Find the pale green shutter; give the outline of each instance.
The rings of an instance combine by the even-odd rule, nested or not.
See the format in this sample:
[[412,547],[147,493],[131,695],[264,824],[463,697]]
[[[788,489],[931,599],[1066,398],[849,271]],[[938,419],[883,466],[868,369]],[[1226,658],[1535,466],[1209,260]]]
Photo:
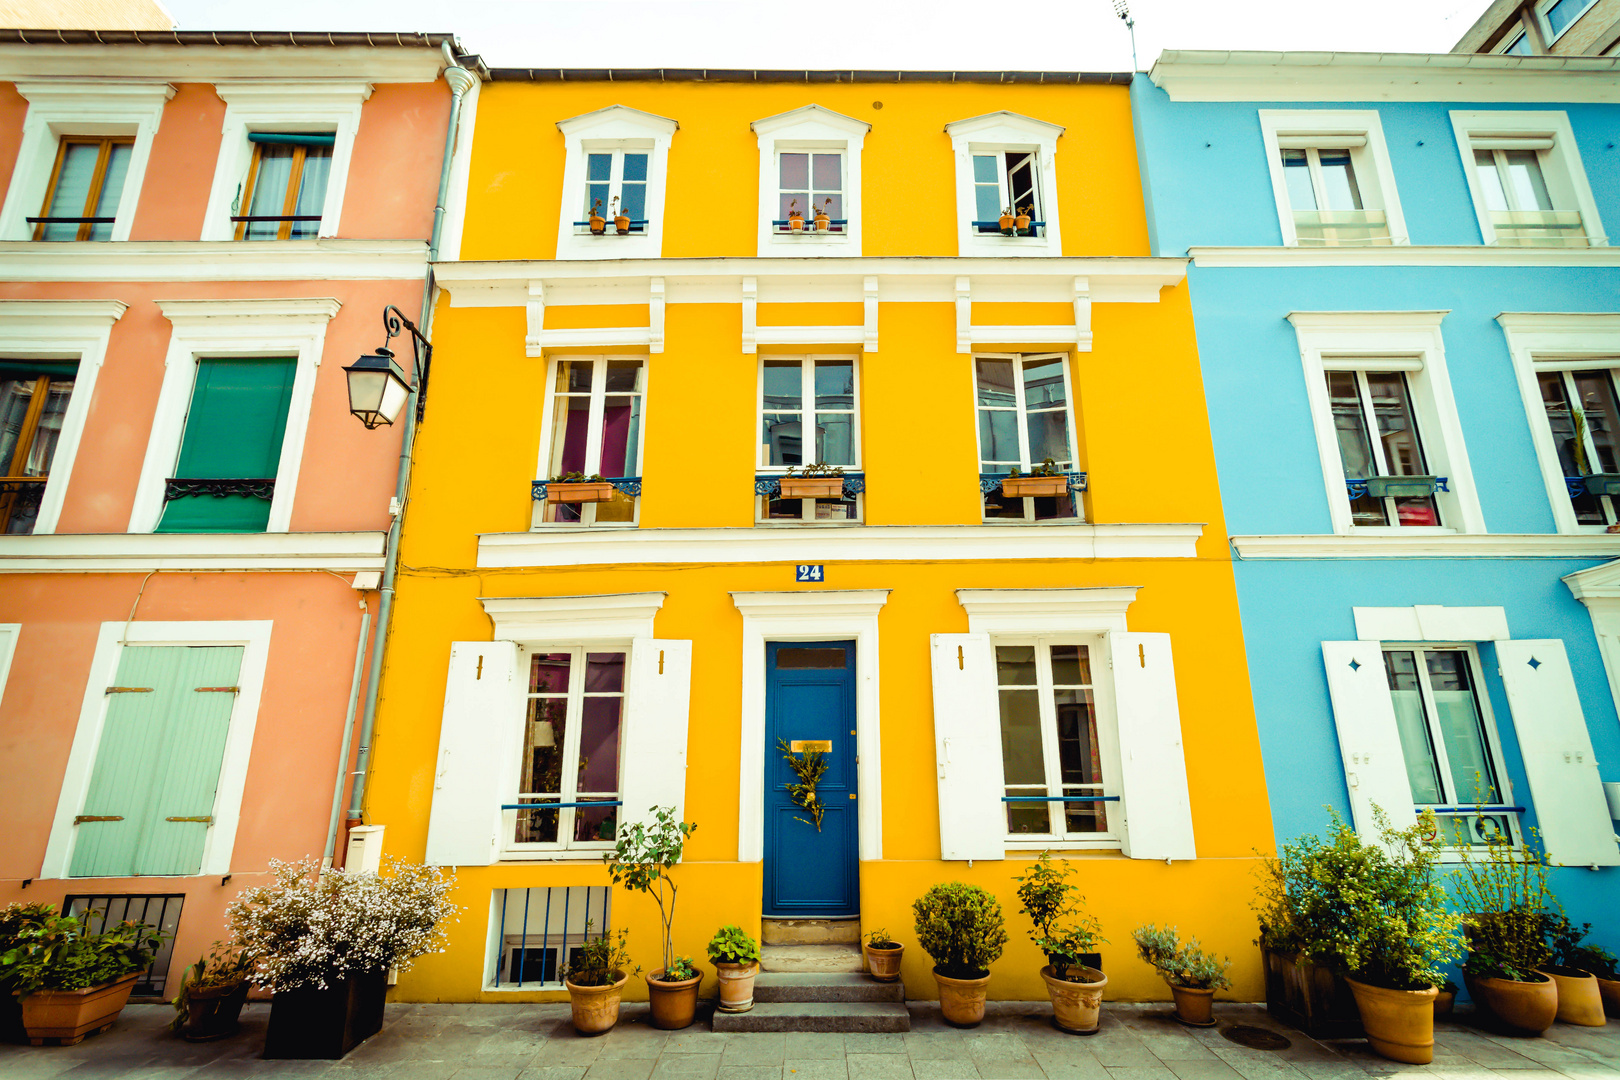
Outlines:
[[149,806],[148,821],[135,862],[135,873],[146,875],[196,874],[200,869],[204,845],[212,820],[217,786],[232,712],[237,696],[237,683],[243,650],[238,646],[177,649],[185,655],[176,681],[168,721],[168,738]]
[[163,648],[127,648],[122,649],[114,686],[107,689],[107,710],[87,796],[76,825],[70,876],[127,876],[132,874],[145,806],[163,740],[164,719],[178,650]]

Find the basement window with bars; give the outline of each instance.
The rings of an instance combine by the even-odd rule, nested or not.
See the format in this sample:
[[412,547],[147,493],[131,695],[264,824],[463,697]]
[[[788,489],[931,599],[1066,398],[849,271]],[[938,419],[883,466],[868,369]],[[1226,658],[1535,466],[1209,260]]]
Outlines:
[[572,886],[497,889],[492,892],[489,970],[489,988],[503,990],[564,990],[563,978],[571,958],[588,941],[606,936],[611,928],[610,889],[606,886]]
[[151,966],[139,976],[132,991],[132,998],[162,999],[165,995],[165,985],[170,968],[184,897],[178,894],[140,895],[132,894],[80,894],[66,896],[61,909],[68,914],[86,920],[87,928],[95,934],[111,929],[126,921],[140,922],[164,934]]

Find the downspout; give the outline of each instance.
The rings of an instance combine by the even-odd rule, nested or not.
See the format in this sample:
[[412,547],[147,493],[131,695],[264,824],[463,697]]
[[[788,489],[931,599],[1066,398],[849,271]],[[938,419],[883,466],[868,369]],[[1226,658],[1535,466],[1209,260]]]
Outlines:
[[[423,378],[419,359],[405,411],[405,426],[401,442],[391,526],[388,533],[375,632],[372,643],[364,711],[361,724],[348,817],[350,827],[361,822],[384,654],[389,633],[397,570],[399,544],[417,425],[417,413]],[[479,81],[476,75],[457,64],[447,42],[444,51],[450,65],[442,73],[453,94],[431,235],[419,322],[423,338],[430,338],[433,313],[432,302],[434,285],[433,263],[437,260],[448,196],[454,152],[464,95]]]

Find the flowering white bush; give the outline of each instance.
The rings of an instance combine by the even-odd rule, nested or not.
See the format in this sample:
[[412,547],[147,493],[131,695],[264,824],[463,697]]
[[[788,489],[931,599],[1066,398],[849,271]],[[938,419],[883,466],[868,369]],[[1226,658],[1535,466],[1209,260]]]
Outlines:
[[226,915],[237,943],[254,968],[253,982],[276,993],[304,987],[325,988],[348,977],[395,967],[405,971],[416,957],[446,950],[442,924],[460,913],[460,907],[447,899],[456,879],[434,868],[388,858],[381,873],[346,873],[340,869],[320,870],[313,859],[294,862],[270,861],[276,884],[247,889],[228,907]]

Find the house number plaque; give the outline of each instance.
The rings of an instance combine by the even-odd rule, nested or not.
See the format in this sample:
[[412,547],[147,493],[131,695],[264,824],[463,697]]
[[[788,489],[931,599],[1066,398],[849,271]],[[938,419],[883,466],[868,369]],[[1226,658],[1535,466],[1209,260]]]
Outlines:
[[829,740],[794,740],[790,742],[790,750],[795,753],[801,753],[811,751],[819,751],[823,753],[831,753],[833,743]]
[[824,564],[796,564],[796,582],[820,582],[825,580]]

